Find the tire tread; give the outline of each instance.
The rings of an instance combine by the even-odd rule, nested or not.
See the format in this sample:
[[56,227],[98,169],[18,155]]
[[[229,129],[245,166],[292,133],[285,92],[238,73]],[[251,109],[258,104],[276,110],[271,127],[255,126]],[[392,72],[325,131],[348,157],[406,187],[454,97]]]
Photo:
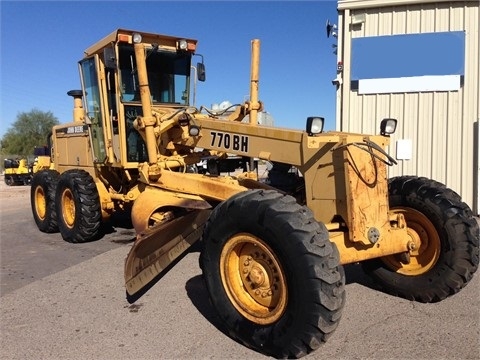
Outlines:
[[[58,232],[57,214],[55,204],[55,197],[56,187],[58,182],[59,174],[56,170],[46,169],[48,170],[42,170],[34,174],[32,179],[30,193],[32,213],[35,221],[40,231],[47,233],[53,233]],[[42,187],[45,196],[46,206],[46,214],[44,220],[40,219],[36,212],[35,197],[35,191],[38,186]]]
[[[59,224],[60,230],[65,241],[73,243],[83,243],[95,240],[99,237],[101,222],[101,210],[98,192],[94,181],[90,174],[84,170],[80,169],[73,169],[65,172],[60,176],[59,183],[60,190],[69,187],[74,194],[75,200],[79,202],[78,207],[76,206],[77,212],[75,216],[75,223],[72,230],[63,224]],[[60,193],[57,191],[57,211],[61,214],[61,204]]]
[[435,267],[428,272],[419,276],[411,277],[411,285],[407,285],[406,277],[392,272],[382,265],[381,260],[376,259],[362,263],[365,269],[381,289],[393,295],[422,302],[437,302],[460,291],[466,285],[478,268],[479,262],[479,228],[471,210],[461,199],[457,193],[437,181],[423,177],[407,176],[400,176],[389,179],[389,190],[391,206],[410,207],[422,212],[427,211],[441,238],[441,255]]

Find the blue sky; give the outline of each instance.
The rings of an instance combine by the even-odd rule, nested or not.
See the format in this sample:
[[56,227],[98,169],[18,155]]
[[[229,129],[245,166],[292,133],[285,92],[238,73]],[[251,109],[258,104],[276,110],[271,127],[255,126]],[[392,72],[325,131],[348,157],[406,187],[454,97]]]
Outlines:
[[249,94],[250,41],[255,38],[261,39],[260,100],[264,102],[266,110],[273,116],[276,126],[298,129],[303,129],[307,116],[325,116],[327,131],[335,128],[335,89],[331,82],[336,73],[336,57],[331,46],[336,40],[326,37],[325,26],[326,20],[337,23],[336,1],[118,1],[2,1],[1,5],[1,41],[0,138],[22,112],[28,112],[34,108],[44,111],[51,111],[62,123],[71,121],[73,100],[66,95],[67,91],[80,88],[77,63],[86,48],[118,28],[124,28],[198,39],[197,53],[203,54],[207,72],[207,81],[197,86],[197,105],[209,106],[226,100],[235,103],[242,102]]

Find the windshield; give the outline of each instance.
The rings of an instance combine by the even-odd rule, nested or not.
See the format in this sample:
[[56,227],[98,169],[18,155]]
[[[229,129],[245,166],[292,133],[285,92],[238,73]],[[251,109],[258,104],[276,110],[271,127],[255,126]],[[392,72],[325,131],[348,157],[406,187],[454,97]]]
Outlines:
[[[147,52],[147,65],[148,79],[152,103],[166,103],[184,105],[188,105],[189,97],[190,53],[186,53],[168,52],[149,49]],[[140,101],[138,77],[136,70],[136,63],[133,46],[130,45],[120,46],[119,62],[121,78],[122,102],[129,102]]]

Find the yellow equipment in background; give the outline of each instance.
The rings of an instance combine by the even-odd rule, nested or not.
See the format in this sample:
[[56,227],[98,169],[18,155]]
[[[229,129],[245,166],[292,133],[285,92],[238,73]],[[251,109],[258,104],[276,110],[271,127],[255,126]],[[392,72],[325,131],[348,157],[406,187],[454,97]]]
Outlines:
[[29,185],[32,179],[33,173],[32,167],[28,163],[27,159],[4,159],[4,178],[5,184],[9,186],[16,185]]

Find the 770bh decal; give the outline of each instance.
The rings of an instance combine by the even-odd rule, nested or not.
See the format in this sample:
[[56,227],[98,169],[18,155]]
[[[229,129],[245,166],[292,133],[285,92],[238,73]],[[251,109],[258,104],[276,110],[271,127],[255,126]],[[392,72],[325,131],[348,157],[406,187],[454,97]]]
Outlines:
[[247,153],[249,144],[249,138],[248,136],[233,134],[219,132],[211,131],[211,146],[224,149]]

